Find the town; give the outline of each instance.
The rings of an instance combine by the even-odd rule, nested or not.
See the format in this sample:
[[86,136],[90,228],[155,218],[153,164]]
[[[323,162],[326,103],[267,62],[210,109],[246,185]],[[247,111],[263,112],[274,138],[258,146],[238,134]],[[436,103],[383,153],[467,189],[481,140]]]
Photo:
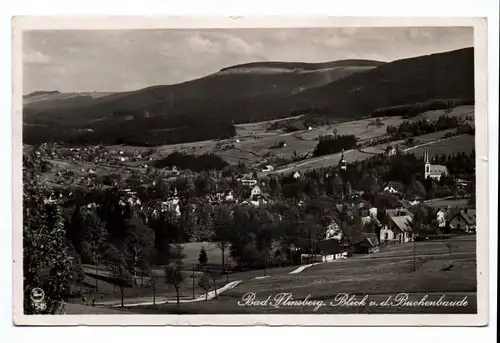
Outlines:
[[[85,294],[99,294],[99,284],[124,276],[114,271],[116,260],[132,273],[127,278],[129,286],[150,289],[147,281],[144,288],[144,276],[149,280],[152,272],[160,266],[174,262],[179,269],[194,269],[197,275],[210,271],[214,280],[205,286],[213,290],[230,275],[252,270],[264,270],[333,261],[366,254],[375,256],[389,246],[439,239],[455,235],[473,235],[476,231],[474,154],[431,155],[425,147],[421,156],[402,151],[399,145],[388,145],[377,154],[347,163],[344,148],[334,155],[337,159],[330,167],[279,173],[280,167],[254,165],[253,171],[240,163],[230,166],[215,154],[192,155],[175,151],[162,158],[155,155],[153,149],[126,149],[96,145],[73,147],[45,143],[26,151],[25,159],[37,164],[45,186],[41,189],[45,204],[59,204],[64,210],[62,217],[72,249],[71,256],[79,265],[80,275],[75,282],[74,299],[85,298]],[[188,166],[182,170],[177,165]]]
[[[398,294],[408,294],[407,304],[419,304],[419,298],[436,304],[444,293],[447,302],[468,304],[460,307],[405,307],[321,306],[314,313],[477,313],[476,233],[484,229],[476,225],[476,113],[474,86],[474,54],[472,30],[457,30],[457,36],[468,38],[450,50],[427,48],[408,55],[405,49],[382,60],[352,58],[323,43],[344,35],[340,28],[320,28],[313,36],[283,28],[298,57],[286,57],[306,61],[304,44],[324,55],[313,62],[272,61],[283,56],[270,54],[263,59],[241,52],[241,44],[224,54],[214,53],[210,63],[191,49],[201,40],[221,49],[228,47],[220,41],[239,34],[238,43],[254,35],[263,41],[280,30],[271,29],[206,32],[158,30],[164,42],[175,41],[176,52],[160,55],[156,41],[137,50],[137,46],[157,37],[147,30],[118,31],[111,34],[129,50],[154,53],[147,58],[151,69],[137,72],[130,83],[116,81],[116,75],[129,76],[116,69],[105,90],[94,75],[80,93],[77,78],[60,80],[76,84],[66,88],[50,77],[40,79],[35,65],[28,65],[23,100],[23,263],[25,314],[257,314],[310,313],[307,307],[238,306],[247,293],[263,300],[286,293],[289,304],[332,302],[340,293],[380,303]],[[95,32],[63,31],[52,32],[34,31],[22,36],[27,46],[38,46],[39,41],[92,42],[97,55],[114,47],[104,46]],[[350,38],[363,48],[366,34],[378,45],[386,44],[372,28]],[[155,70],[171,71],[163,62],[180,63],[176,77]],[[186,49],[186,58],[174,58],[181,49]],[[405,28],[392,28],[399,34],[409,35]],[[391,45],[383,54],[399,49]],[[86,79],[90,67],[79,76]],[[276,42],[266,48],[274,52]],[[75,66],[88,63],[82,59]]]

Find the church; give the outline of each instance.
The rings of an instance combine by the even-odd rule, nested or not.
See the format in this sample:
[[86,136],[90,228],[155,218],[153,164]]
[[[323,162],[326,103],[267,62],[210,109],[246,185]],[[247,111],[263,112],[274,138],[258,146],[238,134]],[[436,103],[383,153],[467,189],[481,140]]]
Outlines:
[[338,166],[340,171],[346,171],[347,167],[347,163],[344,156],[344,149],[342,149],[341,160],[340,158],[339,164]]
[[444,165],[440,165],[430,164],[429,158],[427,150],[426,150],[424,154],[424,162],[425,160],[424,166],[425,170],[424,171],[425,179],[429,178],[429,177],[434,180],[439,181],[442,175],[448,175],[448,171],[446,166]]

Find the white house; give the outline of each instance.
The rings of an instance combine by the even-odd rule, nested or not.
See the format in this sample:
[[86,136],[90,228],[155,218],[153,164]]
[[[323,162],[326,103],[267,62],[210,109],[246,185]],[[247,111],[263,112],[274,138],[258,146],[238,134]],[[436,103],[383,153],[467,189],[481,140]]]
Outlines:
[[253,197],[262,195],[262,191],[260,187],[257,185],[256,185],[252,188],[251,193],[251,198],[253,198]]
[[301,175],[297,170],[293,175],[294,179],[298,179],[302,176]]
[[261,171],[264,172],[269,172],[274,170],[274,167],[271,165],[266,165],[266,167]]
[[396,148],[394,146],[388,145],[390,146],[387,146],[384,152],[384,155],[390,157],[390,156],[394,156],[396,153]]
[[173,197],[175,198],[168,199],[168,200],[161,203],[161,211],[163,212],[168,211],[172,211],[177,215],[175,216],[180,217],[181,213],[180,209],[179,200],[177,197]]
[[257,184],[257,180],[253,179],[242,178],[244,179],[240,179],[240,182],[245,186],[252,186]]
[[343,233],[338,224],[334,221],[332,221],[328,226],[326,230],[325,239],[331,239],[342,240],[343,234]]
[[443,208],[439,208],[437,212],[436,213],[436,219],[438,223],[438,227],[443,228],[446,226],[446,222],[448,218],[448,213],[447,209]]
[[388,223],[381,228],[379,239],[380,243],[393,243],[397,242],[402,243],[409,242],[411,238],[412,234],[411,224],[413,220],[413,216],[411,212],[401,209],[394,210],[385,210],[388,217]]

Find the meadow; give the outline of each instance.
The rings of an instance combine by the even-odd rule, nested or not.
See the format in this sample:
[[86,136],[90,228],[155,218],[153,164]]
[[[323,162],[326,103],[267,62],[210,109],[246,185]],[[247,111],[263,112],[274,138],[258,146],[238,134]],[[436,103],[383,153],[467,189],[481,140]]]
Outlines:
[[[475,313],[477,309],[476,302],[476,236],[459,236],[448,239],[427,241],[382,247],[378,253],[350,258],[312,266],[297,274],[281,273],[269,273],[270,277],[261,279],[248,279],[233,289],[223,293],[217,299],[195,303],[181,304],[179,310],[172,304],[153,306],[141,306],[125,309],[130,312],[147,314],[178,313],[204,314],[299,313],[307,314],[318,313]],[[307,306],[286,306],[277,308],[266,304],[251,306],[239,306],[238,302],[242,303],[242,298],[249,293],[254,293],[257,300],[273,299],[279,293],[291,293],[294,300],[302,300],[309,296],[309,300],[322,301],[329,304],[340,294],[348,293],[360,299],[366,296],[370,299],[379,303],[390,297],[394,299],[399,293],[407,293],[410,300],[419,300],[426,296],[428,300],[436,300],[444,295],[446,300],[461,300],[467,297],[466,306],[455,307],[423,306],[326,306],[319,308],[317,312]]]

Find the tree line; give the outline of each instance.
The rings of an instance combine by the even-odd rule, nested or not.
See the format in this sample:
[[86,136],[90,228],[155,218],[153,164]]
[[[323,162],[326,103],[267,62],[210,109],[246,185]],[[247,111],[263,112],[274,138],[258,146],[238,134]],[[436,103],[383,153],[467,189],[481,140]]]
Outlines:
[[319,141],[317,145],[314,150],[313,154],[315,157],[341,152],[339,151],[355,148],[357,144],[356,135],[336,135],[334,136],[320,136]]
[[474,105],[474,99],[433,99],[422,102],[414,103],[393,106],[385,107],[374,110],[370,113],[370,117],[374,117],[401,116],[405,118],[410,118],[431,110],[439,110],[453,108],[458,106],[469,105]]

